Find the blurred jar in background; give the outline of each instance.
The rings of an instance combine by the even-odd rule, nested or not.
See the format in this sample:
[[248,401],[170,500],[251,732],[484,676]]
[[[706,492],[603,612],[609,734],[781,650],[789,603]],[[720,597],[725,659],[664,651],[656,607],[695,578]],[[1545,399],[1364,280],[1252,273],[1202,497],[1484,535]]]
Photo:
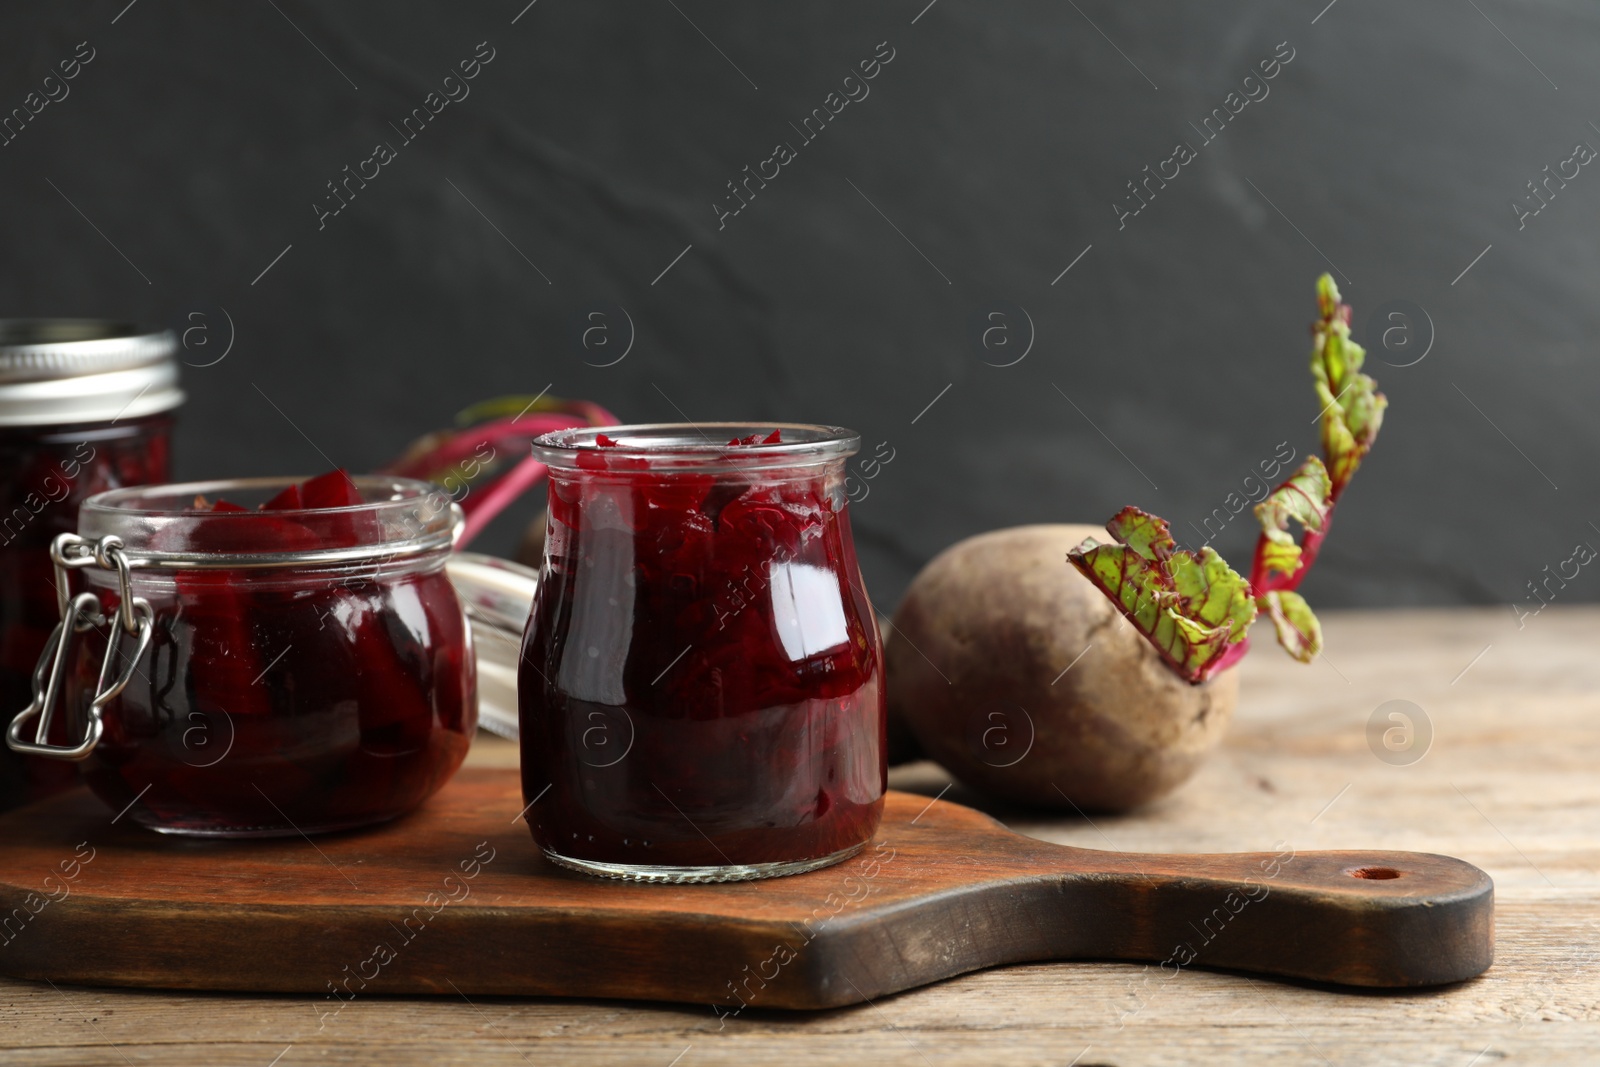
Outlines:
[[[48,551],[57,534],[76,531],[79,505],[91,495],[109,489],[168,481],[171,411],[181,403],[174,334],[111,321],[68,319],[0,319],[0,711],[7,720],[31,702],[34,668],[60,615]],[[77,774],[76,765],[18,755],[0,745],[0,811],[71,785]]]

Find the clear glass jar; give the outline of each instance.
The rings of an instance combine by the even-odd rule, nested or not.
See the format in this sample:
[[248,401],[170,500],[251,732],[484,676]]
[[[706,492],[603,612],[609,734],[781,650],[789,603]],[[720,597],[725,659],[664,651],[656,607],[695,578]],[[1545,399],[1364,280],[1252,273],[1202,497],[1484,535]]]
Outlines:
[[[279,510],[200,510],[196,502],[223,499],[248,509],[294,484],[290,479],[260,479],[119,490],[94,496],[81,509],[78,535],[59,538],[54,550],[64,599],[56,640],[65,650],[45,655],[34,682],[35,703],[13,721],[7,739],[11,747],[85,762],[86,781],[109,807],[154,830],[194,835],[267,836],[340,830],[387,820],[414,808],[446,782],[464,759],[477,719],[473,655],[464,610],[444,569],[460,514],[447,496],[424,482],[360,476],[351,481],[362,502],[349,507]],[[57,738],[52,716],[64,722],[65,741],[42,746],[40,735]]]
[[642,881],[728,881],[798,873],[842,860],[860,849],[877,829],[886,787],[885,720],[880,639],[856,560],[844,487],[844,463],[860,443],[852,431],[823,426],[706,424],[589,428],[557,431],[536,440],[534,453],[549,466],[549,533],[518,679],[524,798],[533,838],[551,861],[586,873]]
[[[167,481],[171,411],[184,400],[177,386],[176,340],[171,332],[153,331],[122,323],[87,320],[0,320],[0,711],[11,714],[31,700],[31,674],[58,618],[49,551],[55,536],[75,530],[79,506],[91,495],[110,489]],[[0,811],[70,785],[77,778],[74,766],[0,749]]]

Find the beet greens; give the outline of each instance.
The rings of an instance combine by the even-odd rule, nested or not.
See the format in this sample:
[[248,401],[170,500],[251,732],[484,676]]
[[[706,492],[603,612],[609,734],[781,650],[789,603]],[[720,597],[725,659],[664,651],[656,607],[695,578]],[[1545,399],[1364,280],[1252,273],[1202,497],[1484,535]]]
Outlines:
[[1342,302],[1332,277],[1324,273],[1317,281],[1318,318],[1313,324],[1311,368],[1320,403],[1322,457],[1310,456],[1253,509],[1261,527],[1248,582],[1207,545],[1196,551],[1178,548],[1164,520],[1128,506],[1106,524],[1115,543],[1101,543],[1090,537],[1068,554],[1069,561],[1098,586],[1158,651],[1168,666],[1192,685],[1205,681],[1240,660],[1249,648],[1248,630],[1261,611],[1273,621],[1279,642],[1295,659],[1310,663],[1322,649],[1321,626],[1298,589],[1325,539],[1336,503],[1376,439],[1387,403],[1372,378],[1361,372],[1365,351],[1350,338],[1350,307]]

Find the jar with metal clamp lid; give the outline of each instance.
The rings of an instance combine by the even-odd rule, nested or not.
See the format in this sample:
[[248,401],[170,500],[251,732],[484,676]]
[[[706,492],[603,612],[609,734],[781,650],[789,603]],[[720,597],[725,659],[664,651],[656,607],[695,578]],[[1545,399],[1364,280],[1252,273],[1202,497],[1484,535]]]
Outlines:
[[460,509],[427,483],[377,477],[346,478],[348,506],[256,509],[294,486],[288,479],[262,479],[117,490],[92,497],[80,512],[79,533],[59,536],[53,546],[61,619],[31,679],[33,700],[12,722],[6,739],[13,751],[83,762],[89,787],[111,808],[156,831],[194,835],[263,836],[336,831],[386,820],[414,808],[448,780],[465,756],[477,719],[472,642],[461,603],[444,569],[460,519]]
[[[181,403],[174,334],[124,323],[75,319],[0,319],[0,708],[19,708],[29,700],[32,670],[59,616],[51,576],[50,544],[59,534],[75,530],[80,504],[102,490],[167,481],[171,411]],[[73,766],[0,749],[0,811],[71,784],[77,775]]]

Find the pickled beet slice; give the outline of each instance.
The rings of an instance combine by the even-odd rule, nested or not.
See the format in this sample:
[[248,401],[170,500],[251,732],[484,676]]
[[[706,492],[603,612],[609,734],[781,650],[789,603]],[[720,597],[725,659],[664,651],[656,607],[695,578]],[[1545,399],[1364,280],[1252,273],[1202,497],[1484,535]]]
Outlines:
[[734,438],[728,442],[729,447],[752,446],[759,444],[781,444],[781,430],[776,429],[763,438],[759,433],[754,433],[742,438]]
[[[342,509],[356,507],[366,502],[346,471],[336,469],[303,482],[300,487],[302,501],[306,510]],[[377,540],[379,533],[377,515],[363,511],[328,516],[317,523],[324,530],[331,543],[328,547],[339,547],[367,543]]]
[[[296,510],[313,510],[357,506],[365,502],[347,472],[340,468],[298,483],[288,485],[259,508],[263,511]],[[245,510],[231,504],[225,509],[220,508],[221,502],[212,510]]]
[[[641,471],[647,469],[648,465],[642,457],[621,455],[607,456],[591,449],[578,449],[575,459],[578,469],[597,471]],[[619,442],[602,433],[596,435],[595,444],[599,449],[613,449],[621,447]]]
[[402,654],[401,648],[419,649],[425,634],[409,633],[391,611],[364,610],[354,627],[355,652],[359,665],[359,687],[358,710],[362,748],[369,752],[398,755],[424,749],[435,726],[433,708],[425,688],[432,674],[427,663]]
[[253,613],[248,599],[240,590],[240,573],[214,570],[179,571],[176,581],[184,606],[184,620],[193,633],[190,651],[190,704],[201,713],[236,715],[268,715],[271,711],[270,690],[257,683],[265,664],[261,662],[252,632]]
[[166,543],[159,546],[166,551],[191,551],[213,553],[272,553],[306,551],[324,547],[323,539],[301,522],[232,505],[225,501],[220,501],[209,510],[229,517],[210,522],[197,522],[185,537],[175,533],[173,540],[180,543]]
[[[262,612],[271,609],[275,593],[251,593],[238,572],[201,570],[180,573],[176,582],[187,603],[186,620],[195,628],[192,650],[192,698],[202,710],[238,715],[268,715],[272,712],[270,690],[260,680],[267,662],[262,661],[255,631],[264,620]],[[360,495],[344,470],[335,470],[281,490],[249,517],[196,524],[189,547],[198,551],[255,553],[309,551],[335,544],[356,543],[359,532],[352,517],[335,518],[325,538],[305,523],[271,513],[343,507],[361,503]],[[224,514],[249,513],[249,509],[220,498],[208,510]]]
[[291,484],[261,506],[261,510],[269,511],[276,510],[301,510],[306,506],[302,501],[301,488],[299,484]]
[[346,470],[339,468],[308,480],[299,486],[299,495],[303,502],[302,506],[307,509],[319,509],[357,506],[365,502]]

